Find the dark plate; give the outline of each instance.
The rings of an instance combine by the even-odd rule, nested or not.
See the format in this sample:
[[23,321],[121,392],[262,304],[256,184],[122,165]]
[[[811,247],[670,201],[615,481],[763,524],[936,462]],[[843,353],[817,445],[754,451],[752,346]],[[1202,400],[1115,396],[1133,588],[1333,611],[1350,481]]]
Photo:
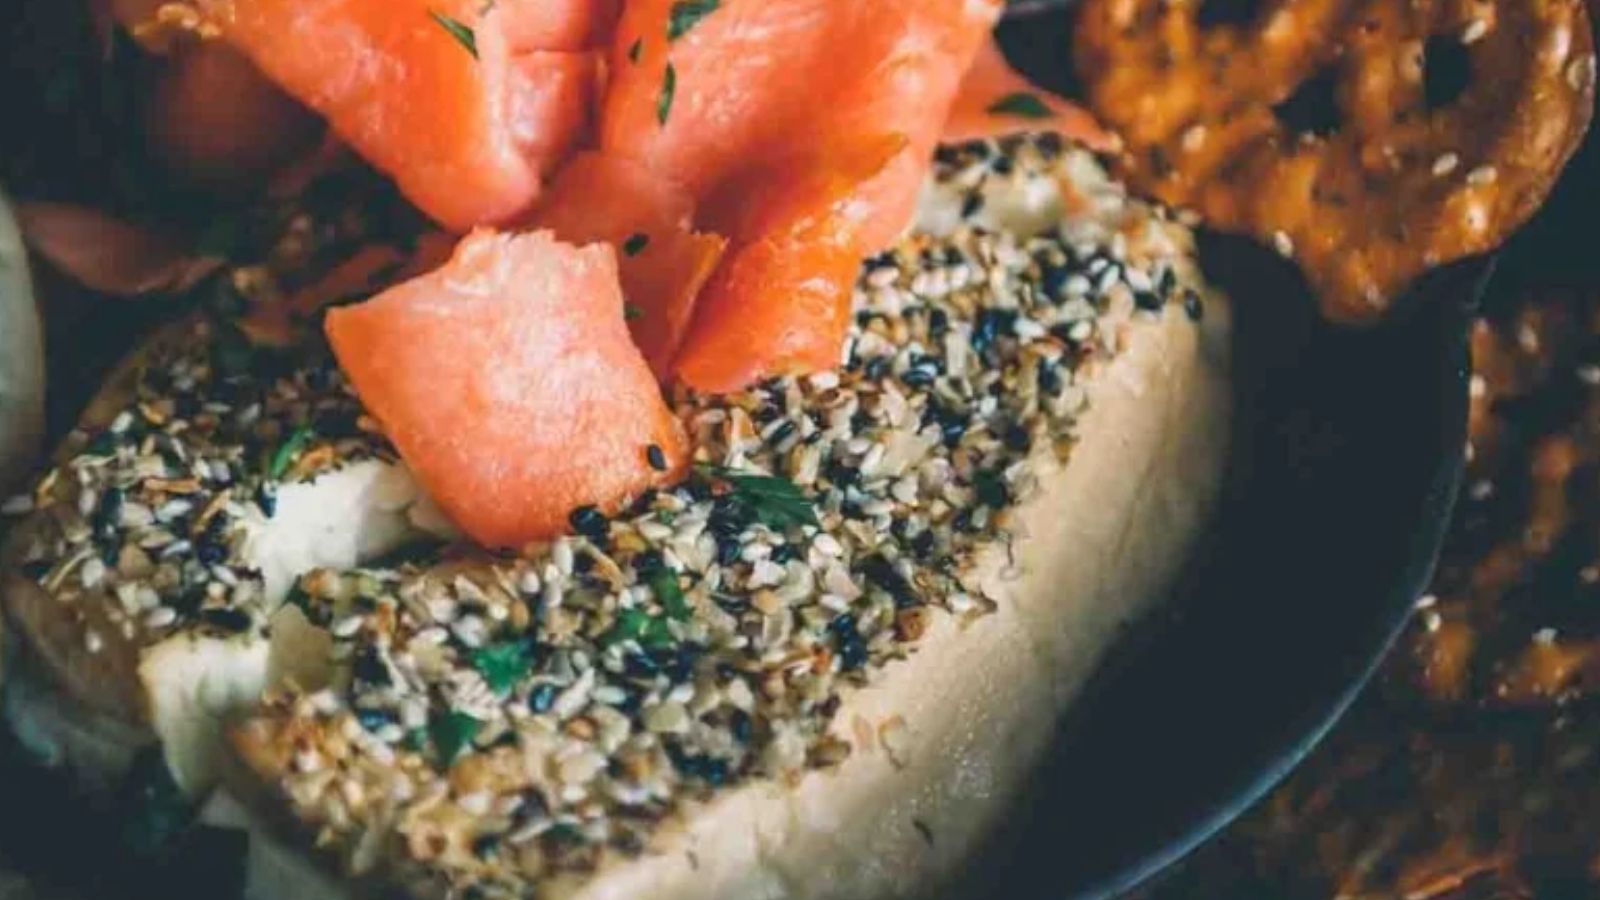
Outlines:
[[[1467,326],[1492,265],[1482,259],[1456,265],[1423,279],[1384,326],[1366,329],[1335,328],[1317,317],[1306,285],[1288,263],[1244,241],[1206,236],[1200,252],[1209,276],[1233,294],[1237,320],[1235,390],[1239,418],[1222,511],[1189,578],[1157,615],[1120,638],[1063,727],[1058,746],[1027,803],[986,856],[973,896],[1105,897],[1130,889],[1184,856],[1254,803],[1308,753],[1349,705],[1393,642],[1430,578],[1461,476],[1467,412]],[[1008,22],[1001,35],[1013,59],[1038,80],[1071,90],[1064,16]]]

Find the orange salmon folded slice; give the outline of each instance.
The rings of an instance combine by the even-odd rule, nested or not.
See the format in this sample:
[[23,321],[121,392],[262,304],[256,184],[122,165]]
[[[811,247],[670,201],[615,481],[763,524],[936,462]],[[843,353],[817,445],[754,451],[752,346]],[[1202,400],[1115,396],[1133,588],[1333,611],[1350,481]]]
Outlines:
[[390,175],[413,203],[445,226],[462,232],[478,224],[507,222],[528,211],[539,196],[542,181],[587,135],[600,79],[600,54],[583,47],[555,46],[556,42],[596,40],[605,33],[603,4],[514,0],[485,4],[479,0],[197,0],[224,36],[288,93],[324,116],[337,134],[370,163]]
[[[614,38],[610,82],[601,113],[600,143],[604,153],[631,158],[660,177],[674,180],[697,199],[696,227],[731,236],[730,247],[699,303],[675,367],[676,377],[700,391],[727,391],[767,375],[805,371],[837,364],[848,321],[852,285],[861,259],[882,248],[908,225],[932,153],[962,77],[999,15],[999,0],[876,0],[870,3],[820,3],[813,0],[727,0],[686,18],[676,0],[634,0],[624,10]],[[882,147],[897,141],[896,151],[883,161],[863,147]],[[849,178],[862,159],[873,161],[867,177]],[[851,147],[857,162],[841,164],[836,148]]]
[[[880,177],[891,163],[904,158],[905,135],[858,138],[750,175],[748,183],[732,183],[706,202],[701,214],[715,229],[732,237],[735,248],[713,277],[696,306],[695,339],[687,343],[675,362],[677,375],[686,383],[706,392],[730,392],[772,373],[821,370],[839,365],[850,318],[854,283],[862,261],[863,234],[871,225],[871,203],[863,200],[862,187]],[[759,204],[746,201],[757,190],[762,191]]]
[[685,435],[661,395],[657,381],[627,332],[614,252],[607,245],[571,246],[544,232],[511,235],[478,229],[462,241],[445,267],[400,285],[363,304],[330,310],[325,327],[338,361],[424,488],[465,533],[486,546],[514,548],[566,532],[573,512],[588,505],[611,513],[648,488],[671,481],[684,472],[688,451]]
[[1071,101],[1037,87],[1012,67],[997,42],[991,38],[980,50],[964,78],[944,130],[943,139],[952,142],[971,141],[1024,131],[1053,131],[1098,152],[1109,152],[1116,149],[1117,141],[1113,134],[1102,127],[1087,110]]
[[726,238],[693,230],[694,201],[686,192],[638,164],[616,156],[590,152],[578,155],[561,170],[533,217],[533,226],[552,230],[559,239],[575,243],[606,242],[616,248],[629,325],[637,345],[659,378],[665,379],[688,326],[695,302],[728,246]]

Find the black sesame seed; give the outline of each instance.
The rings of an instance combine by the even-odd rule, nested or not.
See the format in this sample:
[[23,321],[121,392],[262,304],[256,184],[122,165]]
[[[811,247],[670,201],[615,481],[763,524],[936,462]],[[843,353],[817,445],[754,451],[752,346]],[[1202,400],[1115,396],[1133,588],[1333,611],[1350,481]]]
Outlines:
[[749,744],[753,731],[753,721],[750,715],[741,710],[736,709],[731,716],[730,729],[735,739],[742,743]]
[[752,520],[746,507],[732,495],[726,495],[715,499],[708,522],[708,528],[717,539],[737,539],[748,526]]
[[355,657],[352,668],[352,674],[356,682],[381,687],[389,686],[392,682],[390,671],[375,648],[367,645]]
[[897,608],[909,608],[923,605],[922,600],[911,583],[900,574],[889,560],[880,555],[874,555],[861,562],[862,574],[869,580],[890,594]]
[[1019,453],[1027,453],[1032,447],[1032,436],[1028,429],[1020,424],[1014,423],[1004,430],[1003,440],[1007,448]]
[[104,492],[96,509],[91,524],[95,533],[102,537],[110,537],[115,534],[124,504],[125,496],[123,489],[113,487]]
[[1140,310],[1152,312],[1158,311],[1162,308],[1163,302],[1162,298],[1154,292],[1138,291],[1134,293],[1135,306]]
[[1004,507],[1009,501],[1010,492],[1003,479],[998,473],[990,471],[985,471],[975,474],[974,485],[979,501],[985,505],[997,509]]
[[573,510],[569,516],[569,521],[574,531],[586,537],[603,539],[609,532],[609,523],[604,515],[594,505],[585,505]]
[[1015,168],[1011,158],[1006,155],[1002,154],[994,157],[990,164],[993,171],[998,174],[1003,176],[1011,174]]
[[672,741],[666,744],[667,755],[674,766],[684,777],[701,780],[715,788],[727,782],[728,768],[725,761],[705,756],[694,755],[686,752],[678,742]]
[[985,203],[985,196],[979,191],[975,190],[964,197],[960,213],[962,219],[969,219],[980,212],[983,208]]
[[206,598],[205,590],[201,585],[190,586],[167,604],[183,617],[191,617],[196,615],[199,611]]
[[356,710],[356,717],[359,724],[369,732],[375,732],[396,721],[392,715],[384,710],[365,709]]
[[645,576],[651,575],[665,568],[664,556],[661,550],[653,547],[640,552],[634,557],[633,564],[635,571]]
[[841,667],[845,671],[855,671],[865,666],[868,660],[867,644],[858,631],[855,616],[845,613],[831,621],[827,629],[835,636]]
[[1048,396],[1053,397],[1059,396],[1064,388],[1061,376],[1056,364],[1048,362],[1039,366],[1038,375],[1038,382],[1040,390]]
[[214,541],[202,539],[195,548],[197,558],[203,564],[207,566],[219,565],[227,559],[228,553],[226,546]]
[[837,712],[842,702],[841,698],[837,695],[833,695],[829,697],[818,706],[818,711],[825,719],[831,719]]
[[226,632],[233,633],[241,633],[247,631],[251,627],[252,621],[248,613],[236,609],[226,608],[214,608],[201,611],[199,615],[200,622]]
[[704,656],[704,648],[691,643],[686,643],[674,648],[661,650],[664,655],[663,668],[669,678],[678,683],[685,683],[693,680],[696,668],[700,659]]
[[501,844],[501,836],[494,834],[482,834],[472,842],[472,851],[475,857],[482,859],[488,859],[497,855]]
[[534,688],[529,697],[528,704],[532,712],[539,714],[546,713],[552,708],[558,693],[557,689],[553,684],[543,683]]
[[1184,291],[1183,303],[1185,312],[1192,321],[1199,322],[1203,319],[1204,310],[1203,303],[1198,293],[1191,289]]
[[978,316],[971,339],[973,350],[980,355],[986,354],[1000,336],[1012,332],[1018,314],[1013,310],[984,309]]
[[658,444],[650,444],[647,448],[646,454],[648,462],[652,469],[658,472],[663,472],[668,470],[668,464],[663,450]]
[[912,539],[911,548],[919,559],[926,560],[934,550],[935,536],[932,529],[925,529]]
[[716,561],[723,566],[731,566],[740,559],[741,545],[737,536],[725,536],[717,535],[716,540]]
[[892,364],[892,358],[885,356],[875,356],[867,362],[864,369],[864,373],[869,380],[878,381],[883,379],[888,373]]
[[792,544],[786,542],[775,545],[773,548],[770,557],[772,562],[780,565],[799,558],[799,550]]
[[949,317],[945,310],[936,307],[930,311],[928,318],[929,335],[936,338],[941,338],[949,331]]
[[648,653],[632,653],[627,655],[624,661],[625,672],[631,677],[643,680],[651,680],[663,670],[660,662],[655,655]]
[[845,489],[858,484],[860,480],[860,471],[852,465],[836,459],[831,459],[823,467],[823,477],[836,488]]
[[266,517],[270,518],[275,515],[276,505],[275,489],[264,483],[257,489],[256,496],[257,503]]
[[907,370],[899,377],[905,385],[914,389],[927,388],[935,383],[937,376],[935,372],[925,367],[918,366]]
[[1047,265],[1042,267],[1040,287],[1049,298],[1059,298],[1062,294],[1064,286],[1071,273],[1067,267]]
[[768,444],[774,446],[781,444],[790,437],[794,435],[797,429],[796,424],[792,421],[785,421],[774,430],[767,440]]

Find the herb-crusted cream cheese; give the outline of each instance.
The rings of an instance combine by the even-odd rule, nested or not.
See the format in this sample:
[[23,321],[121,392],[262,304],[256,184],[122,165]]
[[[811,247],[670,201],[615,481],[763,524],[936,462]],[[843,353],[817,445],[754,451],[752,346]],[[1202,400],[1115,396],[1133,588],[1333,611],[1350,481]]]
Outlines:
[[[339,896],[344,882],[398,885],[420,897],[794,897],[911,895],[949,874],[1003,812],[1109,637],[1172,581],[1214,498],[1226,445],[1228,305],[1201,282],[1187,230],[1106,180],[1088,155],[1041,138],[944,151],[917,232],[863,267],[854,328],[839,371],[769,381],[737,395],[675,400],[697,448],[694,475],[612,517],[575,509],[572,535],[512,559],[462,549],[375,562],[374,554],[418,536],[419,500],[325,362],[290,366],[286,393],[348,412],[356,430],[335,440],[298,401],[273,414],[285,381],[238,386],[264,395],[273,435],[191,442],[186,427],[142,416],[166,396],[145,378],[79,440],[95,443],[126,415],[144,423],[112,483],[144,476],[137,460],[171,451],[189,460],[223,456],[231,486],[200,486],[255,529],[226,530],[221,558],[200,561],[192,509],[163,529],[164,498],[133,496],[136,523],[190,542],[182,551],[140,550],[177,574],[139,580],[119,563],[126,536],[100,527],[103,485],[77,445],[32,498],[30,537],[14,543],[9,604],[33,653],[125,676],[164,654],[188,684],[221,679],[212,708],[237,709],[269,682],[268,698],[236,730],[224,821],[289,820],[298,826],[254,840],[258,898]],[[69,665],[45,673],[73,701],[155,725],[163,737],[206,748],[218,722],[166,678],[133,679],[132,696],[90,696]],[[122,585],[163,628],[88,650],[89,634],[119,634]],[[306,511],[350,510],[278,529],[292,485],[304,487]],[[375,461],[387,468],[350,493],[328,479]],[[245,677],[227,677],[237,662],[241,645],[251,654]],[[312,845],[334,862],[331,879],[312,862]],[[245,638],[217,634],[219,620],[241,624]],[[92,589],[81,568],[101,560]]]

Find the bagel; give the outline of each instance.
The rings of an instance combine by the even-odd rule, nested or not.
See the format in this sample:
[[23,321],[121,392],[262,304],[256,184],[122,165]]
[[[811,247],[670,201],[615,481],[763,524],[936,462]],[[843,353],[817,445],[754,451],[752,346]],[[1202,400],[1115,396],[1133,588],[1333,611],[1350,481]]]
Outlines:
[[[256,700],[265,686],[268,660],[267,624],[297,574],[316,565],[354,565],[423,535],[409,514],[421,495],[382,437],[355,427],[360,410],[325,351],[285,375],[227,374],[218,360],[223,348],[212,324],[196,317],[160,331],[114,370],[27,499],[28,513],[10,528],[2,558],[5,611],[23,637],[19,679],[5,707],[16,731],[42,757],[72,764],[92,784],[112,784],[140,747],[159,739],[175,778],[187,791],[202,792],[211,782],[218,716]],[[284,450],[309,423],[339,437],[314,439],[289,459]]]
[[[856,897],[912,896],[952,875],[1001,817],[1048,746],[1054,725],[1117,633],[1163,595],[1184,565],[1218,495],[1230,428],[1228,300],[1202,282],[1188,231],[1110,182],[1086,152],[1039,139],[947,150],[926,193],[918,232],[864,268],[845,368],[804,378],[779,378],[725,398],[679,395],[676,407],[698,448],[696,474],[575,535],[511,558],[461,550],[395,562],[364,540],[335,560],[289,551],[251,557],[262,572],[242,600],[211,608],[248,611],[250,628],[224,637],[197,612],[165,632],[87,651],[118,591],[86,588],[64,545],[80,515],[75,485],[89,446],[130,408],[159,401],[149,377],[181,360],[209,360],[204,323],[187,323],[107,392],[36,493],[40,502],[8,549],[7,607],[55,707],[93,711],[162,741],[175,776],[197,795],[220,776],[206,819],[251,831],[250,898],[361,896],[395,890],[417,897]],[[233,493],[276,487],[276,509],[239,502],[252,531],[233,538],[229,553],[261,553],[294,485],[344,534],[383,533],[389,546],[427,534],[424,500],[402,490],[375,517],[326,510],[335,479],[366,466],[403,478],[382,437],[357,428],[328,452],[302,440],[285,473],[271,463],[306,414],[291,402],[269,441],[241,439],[223,455],[268,460],[236,478]],[[318,350],[247,389],[277,396],[276,384],[304,385],[314,404],[362,417]],[[366,488],[347,495],[365,511],[379,493]]]

